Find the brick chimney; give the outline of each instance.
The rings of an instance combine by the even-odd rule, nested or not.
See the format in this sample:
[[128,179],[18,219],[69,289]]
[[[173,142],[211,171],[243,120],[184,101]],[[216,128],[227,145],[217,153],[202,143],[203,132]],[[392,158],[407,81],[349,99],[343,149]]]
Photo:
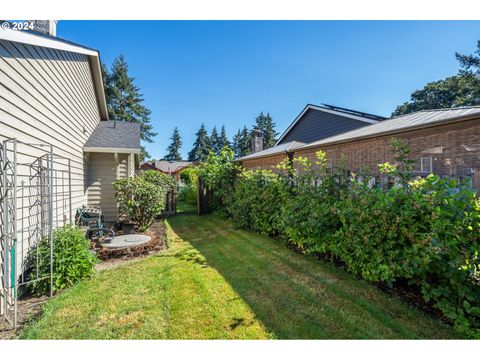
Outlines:
[[261,130],[253,129],[251,133],[251,152],[254,153],[258,152],[263,150],[263,133]]
[[33,24],[33,30],[37,32],[43,33],[52,36],[56,36],[56,28],[58,20],[30,20]]

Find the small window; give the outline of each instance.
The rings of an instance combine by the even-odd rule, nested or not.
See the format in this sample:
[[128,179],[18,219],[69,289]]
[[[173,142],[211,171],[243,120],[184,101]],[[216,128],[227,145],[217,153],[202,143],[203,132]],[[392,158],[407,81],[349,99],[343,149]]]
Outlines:
[[420,171],[423,173],[432,173],[433,169],[432,161],[432,157],[421,157],[420,160]]

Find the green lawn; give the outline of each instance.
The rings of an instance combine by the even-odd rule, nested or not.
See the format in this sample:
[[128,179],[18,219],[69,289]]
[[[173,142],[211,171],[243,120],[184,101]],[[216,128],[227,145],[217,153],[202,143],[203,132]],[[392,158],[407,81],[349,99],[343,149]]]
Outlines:
[[95,339],[127,338],[164,339],[204,339],[327,338],[449,338],[454,336],[450,328],[415,309],[330,265],[309,257],[297,254],[271,239],[234,228],[230,222],[213,215],[201,217],[184,215],[169,218],[170,249],[165,252],[109,270],[102,271],[90,280],[78,285],[49,302],[42,317],[22,333],[22,338]]
[[193,205],[186,203],[182,201],[177,201],[176,205],[177,213],[180,214],[185,213],[196,214],[197,212],[197,207]]

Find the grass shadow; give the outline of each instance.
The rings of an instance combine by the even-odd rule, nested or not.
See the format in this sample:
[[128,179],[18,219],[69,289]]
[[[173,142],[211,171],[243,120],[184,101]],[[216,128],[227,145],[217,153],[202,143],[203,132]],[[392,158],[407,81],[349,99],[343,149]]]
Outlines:
[[[194,250],[177,253],[178,258],[203,266],[209,266],[217,270],[246,304],[251,308],[255,315],[275,337],[297,339],[351,338],[355,339],[404,338],[449,338],[453,336],[452,331],[447,326],[373,287],[365,281],[359,280],[339,269],[308,256],[298,254],[269,238],[234,228],[231,222],[214,215],[206,216],[179,216],[168,220],[175,235],[193,246]],[[231,329],[243,325],[243,318],[232,319]]]

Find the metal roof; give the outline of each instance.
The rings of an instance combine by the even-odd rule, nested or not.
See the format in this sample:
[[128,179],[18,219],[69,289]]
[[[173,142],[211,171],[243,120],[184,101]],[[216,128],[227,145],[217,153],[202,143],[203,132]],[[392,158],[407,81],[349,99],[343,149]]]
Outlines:
[[84,148],[106,148],[129,149],[140,149],[140,124],[136,123],[119,121],[100,121],[100,122],[87,141]]
[[266,149],[240,158],[235,159],[235,161],[240,161],[252,159],[269,156],[271,155],[284,153],[298,148],[303,146],[305,143],[294,141],[293,141],[286,143],[282,144],[272,147]]
[[347,142],[359,139],[373,137],[396,132],[406,131],[411,129],[427,127],[462,119],[477,115],[480,115],[480,107],[476,106],[472,107],[467,107],[431,110],[425,110],[388,119],[381,122],[327,138],[307,144],[301,148],[308,148],[322,145],[326,145],[336,143]]

